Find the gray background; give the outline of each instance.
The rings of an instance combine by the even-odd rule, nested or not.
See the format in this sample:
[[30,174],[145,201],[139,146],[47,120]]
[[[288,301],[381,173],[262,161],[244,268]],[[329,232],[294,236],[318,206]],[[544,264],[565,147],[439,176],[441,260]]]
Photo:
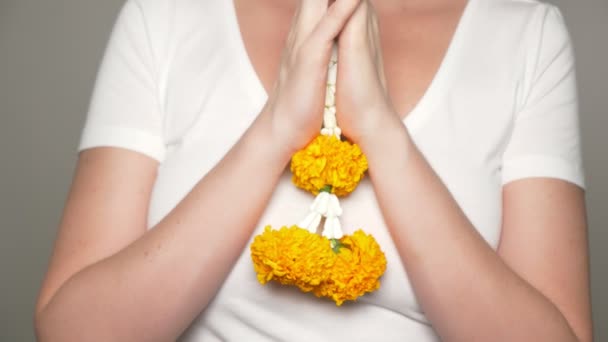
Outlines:
[[[0,0],[0,173],[0,341],[33,341],[32,315],[36,294],[44,272],[76,160],[75,151],[98,65],[109,33],[122,0]],[[608,193],[608,132],[608,65],[608,0],[553,0],[562,10],[569,25],[576,48],[581,99],[582,126],[588,189],[587,195],[590,224],[592,266],[592,290],[596,341],[608,341],[608,271],[608,231],[604,228],[608,220],[608,208],[605,203]]]

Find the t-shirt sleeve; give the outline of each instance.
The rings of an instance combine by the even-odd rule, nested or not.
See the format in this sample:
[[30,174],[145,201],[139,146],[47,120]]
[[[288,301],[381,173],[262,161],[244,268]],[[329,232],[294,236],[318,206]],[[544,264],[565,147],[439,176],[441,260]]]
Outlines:
[[81,137],[78,151],[95,147],[120,147],[141,153],[161,162],[165,154],[165,146],[163,137],[161,104],[158,83],[158,71],[155,64],[146,24],[144,13],[137,1],[129,0],[123,7],[114,26],[96,81],[86,122]]
[[539,30],[535,32],[529,50],[524,80],[521,85],[523,89],[518,111],[516,115],[513,131],[502,159],[502,184],[523,178],[538,177],[558,178],[584,187],[584,175],[582,163],[578,111],[578,103],[573,50],[567,29],[560,11],[552,5],[547,5],[541,16]]

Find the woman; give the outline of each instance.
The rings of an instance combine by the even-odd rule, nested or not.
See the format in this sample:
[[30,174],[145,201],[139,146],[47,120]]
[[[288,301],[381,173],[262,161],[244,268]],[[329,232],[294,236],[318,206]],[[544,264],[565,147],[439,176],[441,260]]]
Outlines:
[[[127,2],[116,25],[98,79],[82,141],[80,158],[49,269],[38,300],[36,328],[40,341],[266,341],[347,340],[372,341],[592,341],[583,181],[579,147],[576,95],[571,45],[560,14],[554,7],[533,1],[505,0],[360,1],[356,0],[258,1],[134,0]],[[327,65],[333,40],[338,39],[339,54],[337,105],[338,121],[346,137],[358,144],[369,158],[369,177],[343,202],[346,233],[361,227],[375,236],[386,253],[389,265],[380,290],[342,308],[289,289],[258,285],[248,255],[247,243],[268,223],[276,227],[297,221],[310,198],[292,186],[285,168],[292,154],[316,136],[321,123]]]

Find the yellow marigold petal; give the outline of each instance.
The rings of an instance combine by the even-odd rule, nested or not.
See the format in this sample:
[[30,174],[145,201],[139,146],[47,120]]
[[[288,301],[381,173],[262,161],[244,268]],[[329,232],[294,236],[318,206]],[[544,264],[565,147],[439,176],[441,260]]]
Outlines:
[[379,279],[386,269],[386,261],[385,256],[375,239],[370,235],[365,234],[363,231],[359,230],[350,236],[344,236],[340,241],[344,246],[336,256],[336,260],[330,276],[328,280],[315,289],[314,293],[318,296],[323,296],[332,298],[338,306],[342,305],[344,301],[351,300],[355,300],[366,293],[375,291],[380,287],[380,283]]
[[329,240],[323,237],[296,226],[284,227],[279,230],[272,230],[271,227],[266,227],[264,232],[256,237],[250,247],[254,268],[258,276],[258,280],[263,284],[271,280],[275,280],[285,285],[295,285],[305,292],[311,291],[325,279],[327,270],[331,268],[335,259],[330,247]]
[[379,280],[386,268],[386,259],[378,244],[374,238],[360,230],[349,236],[344,236],[339,242],[344,246],[335,254],[328,239],[295,226],[289,228],[285,227],[275,231],[268,225],[263,233],[255,237],[250,247],[252,260],[259,282],[263,284],[273,280],[285,285],[293,285],[305,292],[312,292],[319,297],[328,297],[335,301],[338,306],[342,305],[344,301],[355,300],[366,293],[371,292],[379,288],[380,284]]
[[291,163],[291,170],[293,174],[292,182],[298,187],[317,195],[320,189],[327,185],[332,185],[332,192],[338,196],[344,196],[352,192],[363,178],[368,166],[366,157],[358,146],[346,141],[342,141],[334,136],[326,136],[320,135],[313,140],[308,146],[294,154]]

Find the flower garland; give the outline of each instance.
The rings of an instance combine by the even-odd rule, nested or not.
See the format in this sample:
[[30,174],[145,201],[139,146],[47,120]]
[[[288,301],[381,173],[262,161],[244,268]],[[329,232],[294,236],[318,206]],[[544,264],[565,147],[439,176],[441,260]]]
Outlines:
[[[311,193],[316,196],[307,215],[296,225],[275,230],[268,225],[262,233],[255,237],[250,247],[253,264],[259,282],[263,285],[273,280],[281,284],[295,286],[304,292],[311,292],[317,296],[331,298],[339,306],[346,301],[352,301],[365,294],[377,290],[380,286],[379,280],[386,268],[386,258],[380,247],[374,238],[360,230],[355,231],[352,235],[344,235],[339,218],[343,213],[338,198],[352,193],[363,178],[368,166],[366,157],[357,145],[340,139],[342,130],[337,126],[335,100],[337,68],[337,49],[335,43],[328,71],[328,79],[322,133],[303,149],[295,153],[291,161],[292,181],[298,187]],[[317,234],[318,227],[324,219],[323,229],[321,235]]]

